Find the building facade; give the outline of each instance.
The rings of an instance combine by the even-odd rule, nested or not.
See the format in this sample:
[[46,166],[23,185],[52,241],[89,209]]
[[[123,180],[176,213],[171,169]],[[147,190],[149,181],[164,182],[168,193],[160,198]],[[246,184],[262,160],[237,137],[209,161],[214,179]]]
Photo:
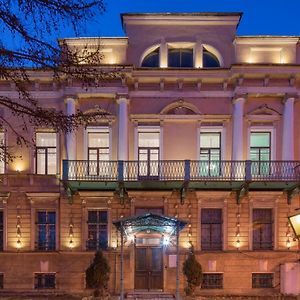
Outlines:
[[[69,81],[57,86],[49,72],[31,72],[31,79],[34,84],[31,92],[43,105],[72,114],[78,109],[86,113],[102,110],[106,115],[94,123],[64,135],[54,132],[52,128],[32,128],[29,134],[36,137],[36,148],[15,147],[16,159],[7,165],[1,164],[0,207],[0,289],[25,291],[46,290],[81,292],[85,289],[85,272],[97,249],[103,249],[110,262],[110,291],[117,294],[120,290],[120,234],[112,223],[127,217],[150,213],[167,216],[187,222],[179,237],[180,289],[183,293],[185,280],[180,268],[192,245],[204,272],[202,286],[196,293],[203,295],[251,295],[300,294],[299,244],[295,241],[287,219],[299,205],[300,147],[300,104],[298,100],[300,89],[300,50],[299,37],[273,36],[236,36],[236,30],[242,15],[238,13],[196,13],[192,14],[122,14],[122,22],[127,38],[83,38],[67,39],[63,42],[71,49],[81,50],[87,45],[92,51],[100,44],[104,59],[99,69],[112,70],[117,68],[123,77],[83,90],[81,82]],[[148,229],[133,236],[126,236],[124,242],[124,291],[145,290],[175,291],[176,257],[174,238]],[[12,83],[0,81],[0,95],[18,96]],[[1,138],[7,146],[12,146],[15,141],[11,128],[2,128]],[[16,117],[3,108],[2,117],[13,119],[17,127],[20,123]]]

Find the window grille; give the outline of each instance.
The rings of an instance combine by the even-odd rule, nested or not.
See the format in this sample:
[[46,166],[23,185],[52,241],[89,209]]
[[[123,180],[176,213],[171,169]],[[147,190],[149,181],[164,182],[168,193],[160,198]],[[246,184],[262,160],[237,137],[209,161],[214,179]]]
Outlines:
[[252,276],[252,288],[272,288],[273,286],[273,273],[253,273]]
[[219,273],[204,273],[203,275],[203,279],[201,288],[204,289],[222,289],[223,287],[223,274]]
[[54,273],[35,273],[34,278],[34,285],[35,289],[55,289],[56,285],[56,274]]

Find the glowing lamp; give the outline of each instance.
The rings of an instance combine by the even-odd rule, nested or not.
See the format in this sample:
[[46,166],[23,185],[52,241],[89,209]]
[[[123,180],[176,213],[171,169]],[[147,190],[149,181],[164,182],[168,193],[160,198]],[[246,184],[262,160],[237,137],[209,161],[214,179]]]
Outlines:
[[163,244],[164,246],[168,246],[170,242],[170,237],[166,236],[164,236],[163,239]]
[[74,243],[72,239],[69,241],[69,248],[73,249],[72,248],[74,247]]
[[294,232],[296,238],[299,239],[300,239],[300,212],[299,212],[296,214],[288,217],[289,221]]
[[239,238],[236,242],[236,248],[239,249],[240,247],[240,242]]
[[22,247],[22,244],[20,239],[18,239],[16,243],[16,248],[19,249]]

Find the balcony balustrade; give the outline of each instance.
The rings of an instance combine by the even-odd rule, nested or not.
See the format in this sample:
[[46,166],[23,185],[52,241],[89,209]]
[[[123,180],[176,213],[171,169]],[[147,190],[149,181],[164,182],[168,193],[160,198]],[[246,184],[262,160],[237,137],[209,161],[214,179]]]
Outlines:
[[295,182],[300,180],[300,161],[203,161],[181,160],[145,161],[99,161],[77,160],[63,160],[63,180],[68,181],[85,181],[124,182],[157,181],[221,181],[225,182],[230,181],[247,181],[251,182],[266,181],[276,181],[287,182],[291,181]]

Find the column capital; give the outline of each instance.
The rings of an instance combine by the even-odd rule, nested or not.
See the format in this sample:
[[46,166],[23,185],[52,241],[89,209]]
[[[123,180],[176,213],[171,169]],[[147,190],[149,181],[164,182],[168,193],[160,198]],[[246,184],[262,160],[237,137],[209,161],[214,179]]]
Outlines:
[[64,103],[66,104],[71,101],[74,101],[75,104],[77,104],[78,100],[77,96],[71,95],[66,95],[64,99]]
[[235,104],[239,102],[243,102],[244,103],[247,99],[248,95],[246,94],[237,94],[233,96],[232,101],[231,99],[232,104]]
[[130,100],[128,94],[117,94],[116,97],[116,101],[119,105],[120,104],[124,102],[127,104],[131,103],[130,102]]
[[283,98],[282,102],[285,104],[288,100],[291,101],[291,100],[295,101],[298,100],[298,94],[294,93],[286,93]]

